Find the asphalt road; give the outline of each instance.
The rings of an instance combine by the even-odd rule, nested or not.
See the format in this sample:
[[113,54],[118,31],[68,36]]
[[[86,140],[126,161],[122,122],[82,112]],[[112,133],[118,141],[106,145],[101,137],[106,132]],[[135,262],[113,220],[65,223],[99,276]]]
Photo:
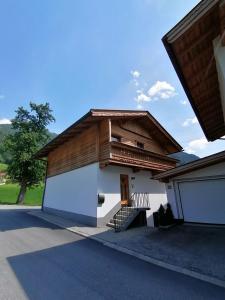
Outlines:
[[119,299],[199,299],[225,299],[225,290],[207,283],[146,263],[135,258],[106,247],[94,241],[86,239],[29,215],[25,211],[5,210],[0,210],[0,299],[39,299],[43,300],[48,299]]

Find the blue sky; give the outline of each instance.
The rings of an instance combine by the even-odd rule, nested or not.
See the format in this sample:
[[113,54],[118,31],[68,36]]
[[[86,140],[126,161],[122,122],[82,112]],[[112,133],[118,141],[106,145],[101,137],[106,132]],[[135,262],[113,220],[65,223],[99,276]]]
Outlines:
[[143,109],[149,110],[186,150],[202,157],[224,149],[224,141],[207,142],[191,108],[161,41],[162,36],[176,24],[198,1],[194,0],[156,0],[115,0],[111,1],[99,0],[32,0],[9,0],[0,2],[0,34],[1,38],[0,57],[0,123],[7,123],[7,119],[13,118],[15,109],[20,105],[27,107],[30,100],[39,103],[49,101],[57,121],[50,126],[50,130],[59,133],[84,114],[91,108]]

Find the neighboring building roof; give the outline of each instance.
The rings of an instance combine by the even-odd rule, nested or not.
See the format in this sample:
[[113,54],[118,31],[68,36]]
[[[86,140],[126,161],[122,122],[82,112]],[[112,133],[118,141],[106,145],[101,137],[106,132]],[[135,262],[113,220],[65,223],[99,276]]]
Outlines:
[[207,139],[211,141],[215,140],[225,135],[225,125],[221,98],[216,63],[214,55],[213,40],[220,35],[222,44],[225,46],[225,0],[203,0],[173,28],[164,36],[162,40],[175,69],[195,113]]
[[135,119],[144,124],[148,123],[148,128],[151,129],[151,133],[156,139],[165,144],[165,148],[168,148],[168,153],[178,152],[182,150],[182,148],[176,141],[160,124],[148,111],[128,110],[117,110],[95,109],[91,109],[90,111],[77,121],[60,134],[55,138],[36,153],[35,157],[38,158],[46,157],[49,153],[63,143],[81,132],[95,122],[106,118],[115,119]]
[[203,158],[189,163],[183,165],[169,170],[156,175],[152,178],[156,179],[167,180],[170,178],[176,177],[176,176],[191,172],[196,170],[220,163],[225,161],[225,151],[224,151],[217,153]]

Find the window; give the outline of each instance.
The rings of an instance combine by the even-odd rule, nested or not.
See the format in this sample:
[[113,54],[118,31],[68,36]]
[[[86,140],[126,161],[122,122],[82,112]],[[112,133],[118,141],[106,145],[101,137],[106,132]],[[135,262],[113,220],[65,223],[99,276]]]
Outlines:
[[137,147],[143,149],[144,149],[144,143],[140,142],[137,141]]
[[111,141],[117,142],[121,142],[121,137],[113,135],[111,138]]

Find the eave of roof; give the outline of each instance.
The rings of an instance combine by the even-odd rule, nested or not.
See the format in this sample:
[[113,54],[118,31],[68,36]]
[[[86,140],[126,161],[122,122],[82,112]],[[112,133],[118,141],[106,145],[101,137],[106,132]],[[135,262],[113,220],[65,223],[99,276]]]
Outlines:
[[126,110],[121,110],[99,109],[91,109],[90,111],[77,121],[65,130],[46,145],[35,154],[34,158],[39,158],[46,157],[48,154],[50,152],[66,141],[77,133],[80,133],[83,129],[88,127],[93,122],[106,118],[117,118],[119,119],[124,118],[128,118],[147,117],[162,133],[178,151],[173,151],[175,152],[182,151],[182,147],[178,143],[162,126],[148,111]]
[[[199,4],[195,6],[189,14],[188,14],[163,37],[162,40],[168,54],[183,87],[193,109],[199,121],[201,127],[206,137],[209,141],[213,141],[221,137],[225,134],[225,127],[220,96],[216,95],[221,93],[218,87],[214,95],[215,97],[215,101],[210,103],[207,108],[204,112],[197,100],[197,97],[192,95],[192,91],[190,87],[183,71],[183,67],[180,65],[178,56],[182,55],[176,53],[173,47],[173,43],[182,38],[185,37],[186,31],[195,26],[195,25],[199,20],[219,3],[219,0],[202,0]],[[214,56],[213,49],[211,55],[212,59],[209,63],[211,63],[216,70],[215,63],[213,59]],[[215,113],[212,118],[210,113],[210,109],[213,109]],[[209,122],[214,118],[214,124],[209,127]],[[213,99],[210,94],[209,99]],[[216,72],[214,76],[217,76]],[[218,84],[218,78],[217,81]]]
[[213,165],[217,164],[217,163],[225,161],[225,151],[223,151],[218,153],[217,153],[197,160],[172,169],[153,176],[154,179],[163,180],[167,180],[174,177],[188,173],[199,169],[207,167]]
[[183,18],[162,38],[167,38],[168,42],[172,43],[174,40],[178,38],[186,31],[196,22],[210,9],[217,4],[220,0],[202,0]]

